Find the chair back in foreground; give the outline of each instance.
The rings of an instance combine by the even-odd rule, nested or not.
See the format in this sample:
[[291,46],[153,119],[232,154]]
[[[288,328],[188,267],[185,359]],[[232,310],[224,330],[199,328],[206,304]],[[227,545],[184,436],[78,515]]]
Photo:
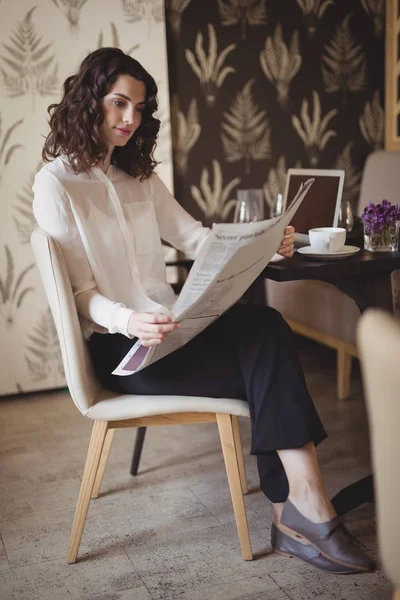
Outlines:
[[72,398],[78,409],[85,415],[90,408],[95,402],[100,390],[100,386],[94,375],[90,357],[81,329],[72,288],[63,255],[60,247],[53,239],[40,229],[34,229],[31,238],[31,243],[39,271],[55,324],[60,345],[67,384]]
[[371,202],[375,204],[379,203],[384,199],[396,204],[398,203],[398,192],[400,184],[400,153],[396,151],[380,150],[369,154],[364,165],[357,209],[357,215],[361,215],[366,205]]
[[400,415],[400,322],[391,315],[382,310],[370,309],[360,319],[357,334],[367,406],[372,449],[372,458],[375,481],[375,494],[377,502],[377,515],[380,549],[384,568],[394,585],[400,599]]

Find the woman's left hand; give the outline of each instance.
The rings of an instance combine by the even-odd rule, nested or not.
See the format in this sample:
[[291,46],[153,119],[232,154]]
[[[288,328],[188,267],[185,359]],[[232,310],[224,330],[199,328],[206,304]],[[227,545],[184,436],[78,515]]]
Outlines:
[[280,247],[277,252],[280,255],[286,258],[291,258],[294,253],[294,238],[292,234],[295,232],[295,228],[293,226],[289,226],[284,230],[285,237],[282,241]]

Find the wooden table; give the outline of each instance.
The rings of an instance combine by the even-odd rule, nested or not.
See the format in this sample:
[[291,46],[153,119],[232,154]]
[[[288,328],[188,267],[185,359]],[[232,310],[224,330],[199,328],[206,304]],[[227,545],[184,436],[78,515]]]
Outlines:
[[311,279],[324,281],[333,284],[354,300],[362,311],[369,307],[378,307],[393,311],[393,306],[391,282],[391,273],[395,270],[400,270],[400,252],[378,252],[372,253],[363,249],[349,258],[332,261],[321,261],[311,260],[297,253],[290,259],[285,259],[278,263],[270,263],[263,272],[262,276],[279,282]]
[[[278,263],[269,264],[262,273],[263,277],[280,282],[311,279],[324,281],[333,284],[354,300],[358,306],[361,312],[370,307],[379,307],[393,312],[393,301],[391,279],[391,273],[396,270],[400,270],[400,252],[378,252],[372,253],[363,249],[356,254],[346,259],[331,261],[321,261],[311,260],[297,253],[293,258],[284,260]],[[372,474],[354,483],[340,491],[331,501],[339,515],[343,514],[366,502],[372,502],[374,499]]]

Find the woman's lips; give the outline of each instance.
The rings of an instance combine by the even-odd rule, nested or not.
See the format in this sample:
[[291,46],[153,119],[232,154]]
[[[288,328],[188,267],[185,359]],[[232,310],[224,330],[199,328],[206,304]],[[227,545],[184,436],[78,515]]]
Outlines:
[[120,133],[125,136],[129,136],[131,133],[131,131],[129,130],[124,129],[116,127],[116,130]]

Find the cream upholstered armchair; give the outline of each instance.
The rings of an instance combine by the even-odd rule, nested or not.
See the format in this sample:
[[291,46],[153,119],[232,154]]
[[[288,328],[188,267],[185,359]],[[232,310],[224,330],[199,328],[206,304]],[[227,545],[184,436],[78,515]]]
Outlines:
[[[266,280],[268,304],[280,311],[295,332],[335,349],[337,353],[337,394],[340,399],[347,398],[349,391],[352,357],[359,357],[356,345],[356,325],[361,313],[353,300],[331,284],[316,280],[281,282]],[[388,151],[377,151],[368,156],[363,172],[357,211],[360,216],[367,202],[378,202],[385,198],[395,204],[400,203],[400,152]]]
[[400,345],[400,321],[382,310],[370,309],[363,315],[358,326],[357,335],[365,392],[371,441],[372,459],[373,464],[379,543],[384,568],[396,589],[393,600],[400,600],[400,439],[399,435],[400,419],[400,374],[399,367]]
[[56,242],[37,228],[32,234],[31,241],[38,267],[57,330],[69,392],[78,410],[85,416],[93,420],[93,428],[72,530],[67,558],[68,562],[75,563],[91,498],[97,498],[115,430],[119,428],[212,422],[217,422],[228,479],[243,558],[251,561],[252,555],[243,495],[248,491],[238,424],[238,416],[250,417],[247,402],[235,399],[179,396],[154,396],[120,395],[102,387],[94,375],[85,341],[82,335],[72,289],[61,250]]

